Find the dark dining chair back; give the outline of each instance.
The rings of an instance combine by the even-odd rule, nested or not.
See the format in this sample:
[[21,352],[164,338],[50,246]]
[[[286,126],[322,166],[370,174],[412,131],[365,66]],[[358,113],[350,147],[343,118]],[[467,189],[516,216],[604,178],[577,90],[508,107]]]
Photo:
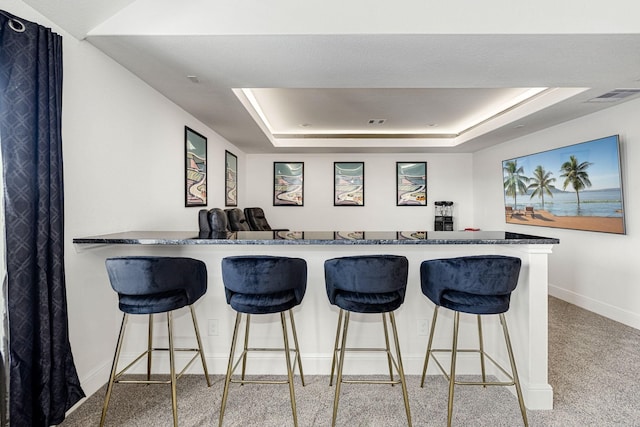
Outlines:
[[227,214],[222,209],[218,208],[212,208],[208,214],[209,225],[211,233],[231,231],[230,230]]
[[237,208],[233,208],[231,209],[226,209],[225,211],[227,215],[228,219],[229,227],[231,231],[249,231],[250,227],[245,217],[244,213],[241,209]]
[[244,209],[245,216],[248,223],[252,231],[271,231],[272,229],[265,216],[263,209],[258,207],[249,207]]

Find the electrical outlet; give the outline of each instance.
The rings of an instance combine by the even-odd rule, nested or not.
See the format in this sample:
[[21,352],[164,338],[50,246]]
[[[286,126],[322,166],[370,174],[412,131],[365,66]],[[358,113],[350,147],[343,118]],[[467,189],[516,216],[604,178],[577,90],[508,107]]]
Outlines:
[[209,319],[208,322],[208,335],[211,336],[217,336],[219,332],[218,331],[218,320],[216,319]]
[[428,319],[418,319],[417,321],[417,325],[418,335],[425,336],[429,334],[429,323]]

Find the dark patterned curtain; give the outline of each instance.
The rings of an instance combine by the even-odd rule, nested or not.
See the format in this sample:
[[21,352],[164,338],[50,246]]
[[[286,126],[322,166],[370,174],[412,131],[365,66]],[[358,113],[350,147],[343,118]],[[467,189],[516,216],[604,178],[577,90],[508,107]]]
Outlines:
[[4,190],[7,266],[7,306],[9,330],[9,421],[12,426],[48,426],[62,422],[68,409],[84,396],[74,364],[69,341],[64,269],[63,190],[61,127],[62,87],[62,38],[48,29],[0,10],[0,139],[4,172]]

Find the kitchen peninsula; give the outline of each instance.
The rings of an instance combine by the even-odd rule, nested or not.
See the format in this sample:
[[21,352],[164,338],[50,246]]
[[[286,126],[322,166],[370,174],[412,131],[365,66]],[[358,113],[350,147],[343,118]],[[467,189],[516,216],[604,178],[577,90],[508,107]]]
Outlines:
[[[98,269],[104,270],[104,260],[109,257],[138,255],[185,256],[203,260],[207,264],[209,280],[207,293],[196,306],[202,329],[206,355],[212,373],[222,374],[227,360],[234,313],[226,304],[221,278],[220,259],[232,255],[269,255],[304,257],[308,265],[308,286],[303,303],[296,310],[298,334],[305,372],[314,375],[328,375],[330,369],[337,309],[328,303],[325,289],[323,264],[326,259],[343,256],[370,254],[392,254],[406,256],[409,260],[409,279],[405,301],[396,314],[405,369],[408,375],[420,375],[422,367],[433,306],[421,293],[419,271],[422,260],[486,254],[498,254],[520,257],[522,264],[518,286],[511,299],[511,307],[507,315],[526,404],[529,409],[552,409],[553,391],[548,382],[547,311],[548,271],[548,256],[559,239],[499,231],[305,231],[230,232],[213,235],[200,235],[196,232],[170,231],[133,231],[72,239],[77,251]],[[485,349],[503,364],[508,360],[501,344],[497,318],[484,321]],[[354,316],[352,330],[361,346],[379,346],[380,333],[373,328],[377,326]],[[353,374],[365,374],[383,370],[387,360],[364,353],[357,355],[360,363],[351,364]],[[477,347],[475,316],[462,316],[460,348]],[[284,373],[278,358],[261,357],[249,364],[253,373]],[[458,357],[458,374],[475,374],[479,373],[479,363],[476,356],[462,355]],[[445,348],[450,346],[451,328],[442,327],[434,340],[434,347]],[[256,316],[252,323],[257,328],[278,328],[279,323],[267,317]],[[256,328],[255,336],[278,337],[274,331],[262,334]],[[441,315],[443,321],[451,322],[452,316],[445,310]],[[105,271],[104,282],[93,285],[109,286]],[[429,374],[440,373],[430,365]],[[263,343],[271,346],[277,341]]]

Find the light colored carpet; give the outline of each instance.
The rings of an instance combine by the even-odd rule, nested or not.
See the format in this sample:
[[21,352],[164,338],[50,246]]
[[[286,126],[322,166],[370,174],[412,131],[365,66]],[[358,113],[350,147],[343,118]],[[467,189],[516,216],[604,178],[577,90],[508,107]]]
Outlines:
[[[530,426],[640,426],[640,387],[638,372],[640,368],[640,331],[615,322],[554,298],[549,299],[549,378],[555,394],[553,411],[528,411]],[[406,418],[400,387],[355,385],[347,384],[342,387],[338,422],[339,426],[406,426]],[[286,385],[246,385],[232,384],[225,416],[225,426],[292,426],[291,409]],[[521,426],[522,420],[516,398],[507,389],[500,387],[460,387],[456,388],[453,424],[460,426]],[[167,386],[116,386],[107,415],[107,426],[162,426],[171,424],[171,404]],[[212,375],[213,387],[207,388],[203,376],[184,376],[178,384],[178,407],[180,426],[217,426],[224,377]],[[419,388],[419,376],[407,376],[413,426],[446,426],[447,382],[442,376],[429,376],[424,388]],[[331,422],[334,387],[328,386],[328,376],[307,376],[305,388],[295,379],[299,426],[328,426]],[[104,396],[104,387],[89,398],[65,420],[62,426],[67,427],[98,425]]]

